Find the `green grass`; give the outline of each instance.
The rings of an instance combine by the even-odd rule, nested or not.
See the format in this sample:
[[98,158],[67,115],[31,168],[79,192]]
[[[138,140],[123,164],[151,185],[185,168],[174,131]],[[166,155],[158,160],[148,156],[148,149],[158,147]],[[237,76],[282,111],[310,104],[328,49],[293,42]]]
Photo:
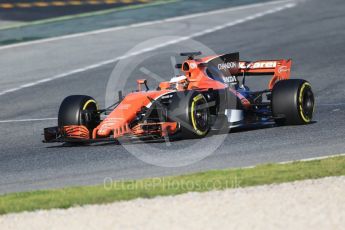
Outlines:
[[218,190],[239,187],[244,187],[309,179],[315,179],[324,177],[345,175],[345,156],[334,157],[318,160],[280,164],[270,164],[260,165],[253,168],[245,168],[209,171],[185,175],[138,180],[122,181],[115,181],[107,180],[105,185],[79,187],[75,187],[60,189],[41,191],[14,193],[0,196],[0,214],[16,212],[29,211],[40,209],[65,208],[88,204],[101,204],[124,200],[129,200],[137,198],[151,198],[159,196],[175,195],[192,191],[199,192],[203,192],[217,189]]

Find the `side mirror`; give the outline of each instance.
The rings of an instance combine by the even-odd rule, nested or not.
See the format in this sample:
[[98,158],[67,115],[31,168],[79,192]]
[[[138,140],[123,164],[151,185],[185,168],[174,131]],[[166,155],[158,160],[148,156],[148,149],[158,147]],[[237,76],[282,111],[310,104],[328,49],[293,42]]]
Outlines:
[[142,85],[145,85],[146,89],[147,92],[149,89],[147,85],[147,80],[145,79],[138,79],[137,82],[138,86],[138,90],[139,92],[142,91]]

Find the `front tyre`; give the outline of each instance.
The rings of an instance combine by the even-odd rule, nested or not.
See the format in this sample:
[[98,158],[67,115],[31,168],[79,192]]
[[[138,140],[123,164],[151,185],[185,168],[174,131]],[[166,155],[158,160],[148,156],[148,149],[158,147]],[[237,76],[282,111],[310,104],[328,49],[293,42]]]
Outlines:
[[90,131],[95,128],[98,124],[100,119],[98,115],[93,113],[97,110],[97,102],[92,97],[84,95],[72,95],[65,98],[61,104],[58,114],[58,126],[61,127],[72,125],[82,125],[86,127]]
[[209,106],[207,101],[203,94],[195,91],[186,91],[182,92],[178,92],[173,99],[173,102],[169,105],[168,116],[170,120],[175,121],[179,123],[181,128],[180,136],[183,138],[201,138],[206,136],[210,129],[210,115]]
[[313,115],[315,103],[314,97],[310,83],[304,80],[300,79],[291,79],[287,80],[282,80],[277,82],[274,86],[272,90],[272,111],[275,118],[275,122],[280,125],[296,125],[307,124],[311,122]]

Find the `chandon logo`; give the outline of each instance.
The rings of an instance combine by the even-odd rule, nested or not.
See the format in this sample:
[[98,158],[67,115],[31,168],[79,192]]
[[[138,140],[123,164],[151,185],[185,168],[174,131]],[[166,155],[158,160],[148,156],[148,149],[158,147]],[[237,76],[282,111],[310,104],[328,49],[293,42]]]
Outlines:
[[237,67],[236,62],[228,62],[226,63],[218,64],[218,68],[219,70],[223,70],[228,69],[235,68]]

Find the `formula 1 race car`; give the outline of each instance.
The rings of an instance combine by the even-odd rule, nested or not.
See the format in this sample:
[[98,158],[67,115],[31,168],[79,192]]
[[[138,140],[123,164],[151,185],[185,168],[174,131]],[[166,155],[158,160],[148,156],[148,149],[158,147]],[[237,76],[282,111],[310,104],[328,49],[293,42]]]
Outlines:
[[[149,90],[145,79],[137,80],[137,90],[123,97],[120,92],[118,101],[106,109],[98,109],[97,103],[92,97],[81,95],[74,95],[66,97],[61,104],[58,115],[58,127],[44,128],[44,142],[83,142],[112,141],[122,138],[144,139],[163,139],[167,137],[190,138],[203,138],[212,130],[224,130],[235,127],[267,122],[274,122],[279,125],[296,125],[311,123],[314,110],[314,97],[311,86],[307,81],[300,79],[290,79],[291,60],[263,60],[250,62],[239,60],[239,53],[211,56],[200,58],[196,58],[202,52],[180,53],[187,59],[181,64],[175,66],[182,71],[183,75],[175,76],[169,81],[161,82],[156,90]],[[252,91],[244,84],[247,75],[272,75],[268,88],[260,91]],[[102,120],[101,115],[108,115]]]

